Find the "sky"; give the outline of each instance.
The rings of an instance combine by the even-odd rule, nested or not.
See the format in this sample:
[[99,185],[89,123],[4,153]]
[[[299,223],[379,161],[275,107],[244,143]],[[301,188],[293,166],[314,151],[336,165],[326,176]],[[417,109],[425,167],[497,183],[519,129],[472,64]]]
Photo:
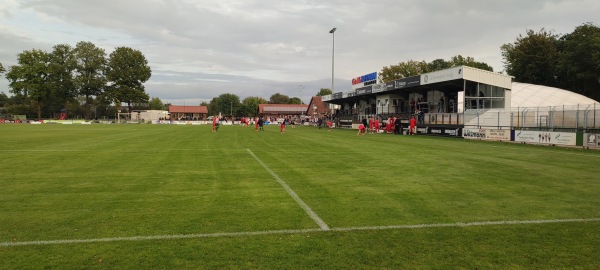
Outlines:
[[[471,0],[316,0],[214,0],[102,0],[0,0],[0,62],[6,69],[17,64],[17,55],[27,50],[38,49],[51,52],[54,45],[67,44],[73,47],[80,41],[88,41],[105,50],[107,56],[118,47],[129,47],[142,52],[152,70],[152,76],[144,85],[148,95],[174,105],[195,105],[226,93],[238,95],[242,99],[253,95],[267,99],[275,93],[301,98],[306,104],[322,88],[331,88],[334,76],[333,92],[351,92],[351,79],[409,60],[428,61],[441,58],[447,60],[456,55],[470,56],[493,67],[495,72],[502,72],[504,68],[500,45],[513,42],[528,29],[538,31],[543,28],[560,35],[572,32],[576,27],[588,22],[599,24],[600,0],[526,0]],[[7,80],[2,76],[0,80],[0,92],[10,95]],[[335,27],[336,31],[331,35],[330,30]]]

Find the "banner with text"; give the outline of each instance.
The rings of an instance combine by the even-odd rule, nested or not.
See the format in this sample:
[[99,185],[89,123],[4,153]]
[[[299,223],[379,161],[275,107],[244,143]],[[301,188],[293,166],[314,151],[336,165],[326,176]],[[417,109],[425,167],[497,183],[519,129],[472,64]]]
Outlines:
[[547,144],[554,145],[563,145],[576,146],[576,133],[557,132],[539,131],[529,131],[515,130],[514,141],[518,142],[531,143]]
[[507,129],[492,129],[478,128],[480,129],[472,128],[465,128],[463,133],[463,137],[467,139],[495,140],[496,141],[511,141],[511,130]]

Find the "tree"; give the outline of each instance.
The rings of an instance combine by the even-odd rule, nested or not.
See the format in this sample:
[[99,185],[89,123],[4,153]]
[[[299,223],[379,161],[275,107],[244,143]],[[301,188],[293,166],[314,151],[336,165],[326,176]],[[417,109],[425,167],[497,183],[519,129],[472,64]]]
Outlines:
[[31,100],[37,109],[37,117],[41,119],[41,114],[42,104],[50,98],[50,94],[48,80],[48,70],[50,55],[44,51],[35,49],[28,51],[24,51],[17,56],[18,64],[10,67],[6,77],[9,81],[10,93],[15,95],[22,96],[24,101]]
[[76,60],[74,56],[73,50],[68,44],[58,44],[53,47],[53,51],[49,55],[50,59],[48,69],[48,82],[52,96],[61,104],[67,114],[68,102],[74,100],[78,93],[75,84],[73,73],[76,67]]
[[289,102],[289,96],[278,93],[276,93],[270,97],[269,103],[272,104],[288,104]]
[[317,94],[315,95],[318,96],[322,96],[331,95],[333,93],[331,89],[327,88],[321,88]]
[[145,57],[140,51],[125,47],[119,47],[110,54],[108,64],[106,75],[110,84],[108,87],[109,91],[109,95],[115,102],[126,102],[128,105],[128,111],[131,112],[131,106],[133,102],[147,102],[149,97],[145,92],[144,84],[151,76],[151,70]]
[[302,100],[298,97],[293,97],[294,98],[291,98],[288,100],[288,104],[303,104]]
[[[446,62],[450,65],[447,68],[458,66],[467,66],[476,68],[493,72],[493,68],[487,64],[482,62],[479,62],[475,61],[473,57],[463,57],[462,55],[459,55],[452,57],[449,62]],[[432,69],[431,71],[436,71]]]
[[219,95],[221,96],[212,99],[208,107],[209,115],[217,115],[219,114],[224,115],[239,115],[237,110],[240,106],[240,100],[238,96],[234,94],[226,93]]
[[149,109],[152,110],[165,110],[165,106],[161,100],[161,99],[157,97],[153,97],[149,102]]
[[453,67],[451,63],[443,59],[436,59],[428,63],[428,68],[430,71],[434,71],[446,69]]
[[258,105],[261,104],[266,104],[269,102],[265,99],[260,97],[248,97],[244,99],[243,98],[242,103],[239,111],[240,115],[247,116],[257,116],[258,114]]
[[92,97],[98,97],[104,90],[107,83],[105,74],[107,62],[105,50],[97,47],[93,43],[80,41],[76,46],[74,52],[77,63],[75,81],[80,95],[85,96],[85,118],[89,120],[91,109]]
[[392,65],[384,67],[379,74],[379,80],[382,82],[386,82],[413,76],[429,72],[429,68],[428,64],[424,61],[418,61],[410,60],[406,62],[401,62],[397,65]]
[[0,73],[4,73],[6,71],[1,62],[0,64]]
[[557,86],[557,82],[556,78],[557,72],[557,65],[559,57],[559,52],[557,48],[557,36],[551,32],[542,29],[538,32],[528,29],[525,36],[520,34],[514,43],[503,44],[501,47],[501,53],[504,60],[504,64],[507,74],[515,77],[515,81],[550,86]]
[[4,92],[0,92],[0,113],[2,113],[2,109],[6,107],[8,104],[10,99],[9,98]]
[[587,23],[577,27],[572,33],[562,36],[559,40],[559,50],[561,54],[558,64],[558,83],[561,87],[586,96],[600,102],[600,28],[591,23]]

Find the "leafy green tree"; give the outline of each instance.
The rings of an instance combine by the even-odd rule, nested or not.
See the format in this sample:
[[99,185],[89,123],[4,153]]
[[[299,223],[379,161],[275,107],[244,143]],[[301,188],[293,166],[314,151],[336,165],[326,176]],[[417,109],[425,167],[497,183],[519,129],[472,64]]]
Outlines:
[[10,93],[23,97],[23,102],[30,100],[32,101],[32,105],[36,107],[37,111],[37,117],[41,119],[42,104],[50,99],[50,89],[48,81],[48,68],[50,59],[50,55],[45,51],[33,49],[34,50],[24,51],[17,56],[18,64],[10,67],[10,71],[6,73],[6,77],[9,81]]
[[[463,57],[462,55],[458,55],[453,57],[447,63],[450,65],[447,68],[458,66],[467,66],[476,68],[493,72],[493,68],[487,64],[482,62],[479,62],[475,61],[473,57]],[[435,71],[433,68],[431,71]]]
[[4,92],[0,92],[0,113],[3,113],[3,108],[5,108],[9,103],[10,99]]
[[234,94],[226,93],[219,95],[221,96],[212,99],[208,107],[209,115],[219,115],[219,113],[222,115],[226,115],[239,116],[238,111],[240,107],[240,100],[238,96]]
[[106,74],[109,84],[108,88],[110,97],[115,101],[120,102],[126,102],[128,105],[128,111],[131,112],[131,106],[133,102],[147,102],[149,98],[145,91],[144,83],[151,78],[151,70],[145,57],[140,51],[125,47],[119,47],[109,55],[108,66]]
[[244,99],[243,99],[241,104],[240,111],[239,110],[241,116],[253,116],[253,117],[258,115],[258,105],[261,104],[266,104],[269,102],[265,99],[260,97],[248,97]]
[[501,53],[504,60],[504,64],[507,74],[515,77],[515,81],[550,86],[557,86],[557,82],[556,78],[558,61],[560,54],[557,48],[557,36],[551,32],[542,28],[539,32],[535,32],[531,29],[527,30],[525,35],[519,35],[514,43],[509,43],[501,45]]
[[65,113],[69,110],[68,102],[73,101],[78,94],[73,75],[76,67],[76,60],[74,56],[73,50],[68,44],[58,44],[53,47],[53,51],[49,55],[50,59],[48,69],[48,81],[52,97],[61,104],[61,107],[65,109]]
[[[5,107],[8,102],[9,98],[8,97],[4,92],[0,92],[0,112],[1,114],[4,107]],[[0,74],[4,73],[5,72],[5,68],[3,66],[1,62],[0,65]]]
[[600,28],[592,23],[587,23],[577,27],[572,33],[562,36],[559,40],[559,49],[561,53],[558,65],[559,74],[558,77],[560,87],[586,96],[600,102]]
[[276,93],[271,96],[269,102],[271,104],[288,104],[289,102],[289,96],[281,94],[282,93]]
[[428,64],[424,61],[418,61],[410,60],[406,62],[401,62],[397,65],[392,65],[384,67],[379,74],[379,80],[382,82],[386,82],[404,78],[421,74],[426,73],[430,71]]
[[298,97],[292,97],[294,98],[290,98],[288,102],[288,104],[303,104],[302,100]]
[[85,96],[85,118],[89,119],[91,112],[91,107],[93,102],[92,97],[98,97],[104,91],[107,81],[105,73],[107,62],[105,50],[95,46],[93,43],[81,41],[76,46],[74,52],[77,63],[75,81],[80,95]]
[[315,95],[318,96],[322,96],[331,95],[333,93],[331,89],[327,88],[321,88],[317,94]]
[[452,63],[449,62],[443,59],[435,59],[427,64],[430,71],[434,71],[446,69],[453,67]]
[[149,102],[149,109],[152,110],[165,110],[165,106],[161,100],[160,98],[156,97],[152,98],[151,98]]

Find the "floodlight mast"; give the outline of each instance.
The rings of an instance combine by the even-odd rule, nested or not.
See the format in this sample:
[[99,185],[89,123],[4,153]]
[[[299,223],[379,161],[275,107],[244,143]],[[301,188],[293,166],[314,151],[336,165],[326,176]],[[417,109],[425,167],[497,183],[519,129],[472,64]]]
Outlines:
[[334,92],[334,61],[335,43],[335,34],[334,34],[337,28],[333,28],[328,32],[332,34],[332,71],[331,86],[331,90],[333,94]]

